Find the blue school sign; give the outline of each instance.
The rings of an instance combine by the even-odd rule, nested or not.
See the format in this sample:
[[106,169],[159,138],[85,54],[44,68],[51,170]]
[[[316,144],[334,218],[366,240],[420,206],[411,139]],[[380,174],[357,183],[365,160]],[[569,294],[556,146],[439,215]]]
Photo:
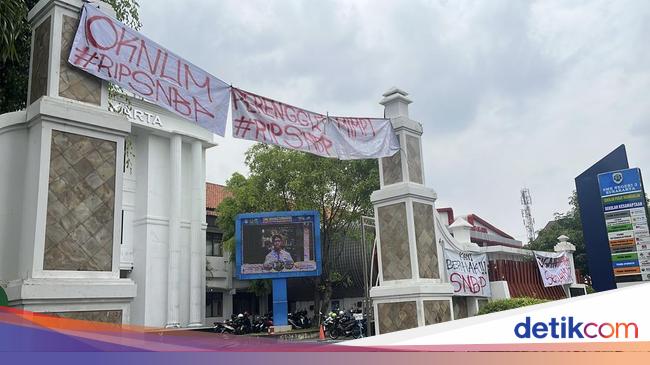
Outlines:
[[639,168],[632,168],[616,171],[598,174],[598,180],[601,198],[612,195],[617,195],[625,193],[638,192],[642,190],[641,175]]
[[598,175],[599,186],[608,241],[611,254],[612,266],[615,282],[645,281],[650,280],[650,232],[648,226],[646,211],[646,202],[641,175],[641,171],[637,168],[605,172]]
[[604,157],[575,178],[575,182],[588,264],[593,286],[597,291],[602,291],[616,288],[616,283],[614,278],[612,261],[602,204],[599,184],[597,176],[602,173],[627,169],[629,168],[625,146],[621,145]]

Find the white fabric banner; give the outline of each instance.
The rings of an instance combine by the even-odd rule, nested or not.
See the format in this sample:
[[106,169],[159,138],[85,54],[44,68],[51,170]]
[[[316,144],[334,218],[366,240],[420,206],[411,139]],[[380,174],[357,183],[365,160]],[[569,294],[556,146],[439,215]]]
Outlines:
[[224,137],[229,98],[229,85],[171,52],[115,19],[104,13],[91,4],[85,3],[68,61],[73,65],[93,75],[116,84],[145,99],[198,124],[203,127],[219,135]]
[[555,253],[551,252],[534,251],[536,261],[545,287],[564,285],[573,283],[573,277],[571,273],[571,267],[569,258],[567,252],[559,252]]
[[488,267],[488,261],[487,254],[483,253],[477,253],[466,251],[456,251],[445,247],[445,259],[447,276],[454,290],[454,295],[459,296],[472,296],[491,297]]
[[360,118],[330,117],[305,110],[251,93],[237,88],[232,88],[232,105],[233,137],[271,144],[291,149],[312,153],[320,156],[337,158],[343,160],[377,158],[392,156],[399,150],[399,143],[389,119],[381,118]]

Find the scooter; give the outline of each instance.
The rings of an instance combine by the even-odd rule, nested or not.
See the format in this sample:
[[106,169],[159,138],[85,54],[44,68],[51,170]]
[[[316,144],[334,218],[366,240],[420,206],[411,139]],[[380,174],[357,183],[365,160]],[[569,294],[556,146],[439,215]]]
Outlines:
[[214,322],[214,325],[213,330],[215,333],[228,334],[233,334],[235,333],[235,329],[232,324],[232,320],[228,320],[224,322]]
[[329,332],[329,337],[332,339],[336,339],[341,336],[348,337],[352,337],[356,339],[364,337],[367,323],[365,316],[361,314],[346,313],[341,310],[334,319]]
[[322,321],[323,327],[326,335],[335,341],[339,336],[338,324],[337,315],[335,312],[330,312],[328,316],[324,317]]
[[248,314],[240,314],[233,320],[233,326],[235,330],[234,334],[239,335],[247,334],[251,333],[253,328]]
[[293,329],[305,329],[310,327],[310,322],[308,318],[307,319],[307,314],[306,310],[301,310],[303,311],[298,311],[294,313],[289,313],[287,319],[288,323],[292,326]]
[[253,321],[253,332],[258,333],[260,333],[267,332],[269,327],[273,326],[273,323],[271,318],[267,315],[265,316],[256,316]]

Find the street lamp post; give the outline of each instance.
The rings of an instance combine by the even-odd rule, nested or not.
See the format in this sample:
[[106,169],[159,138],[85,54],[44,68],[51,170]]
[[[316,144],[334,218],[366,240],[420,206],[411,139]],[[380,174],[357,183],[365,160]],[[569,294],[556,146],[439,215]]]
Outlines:
[[[361,219],[362,248],[363,262],[364,290],[364,306],[363,311],[366,316],[368,322],[366,328],[366,336],[371,336],[370,319],[370,300],[369,295],[370,281],[373,274],[368,272],[368,256],[365,231],[366,226],[370,227],[375,230],[375,222],[374,217],[362,216]],[[373,223],[367,223],[366,221],[369,221]]]

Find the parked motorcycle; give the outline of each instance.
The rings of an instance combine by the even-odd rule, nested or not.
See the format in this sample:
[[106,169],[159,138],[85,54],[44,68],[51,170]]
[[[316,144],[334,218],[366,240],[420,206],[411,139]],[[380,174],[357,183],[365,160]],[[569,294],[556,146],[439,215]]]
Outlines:
[[331,311],[327,316],[323,316],[321,312],[322,323],[324,330],[325,334],[332,339],[337,339],[339,335],[336,328],[338,324],[337,318],[337,313]]
[[223,322],[214,322],[213,332],[217,333],[233,334],[236,332],[233,323],[235,317],[234,314],[231,318]]
[[273,326],[272,317],[268,314],[264,316],[255,316],[253,320],[252,327],[252,331],[255,333],[262,333],[267,332],[269,327]]
[[269,327],[273,326],[272,318],[272,314],[270,313],[264,316],[250,316],[247,312],[236,315],[232,314],[231,318],[223,322],[214,322],[213,332],[220,333],[240,335],[254,333],[263,333],[267,332]]
[[366,332],[367,321],[364,315],[360,313],[356,313],[340,311],[338,314],[332,313],[324,320],[325,331],[330,338],[335,340],[342,336],[345,337],[362,338]]
[[291,325],[293,329],[303,329],[310,328],[311,323],[307,315],[307,310],[301,310],[293,313],[289,313],[287,317],[287,322]]
[[235,334],[238,335],[248,334],[253,332],[253,327],[248,313],[240,313],[233,322],[233,326],[235,329]]

